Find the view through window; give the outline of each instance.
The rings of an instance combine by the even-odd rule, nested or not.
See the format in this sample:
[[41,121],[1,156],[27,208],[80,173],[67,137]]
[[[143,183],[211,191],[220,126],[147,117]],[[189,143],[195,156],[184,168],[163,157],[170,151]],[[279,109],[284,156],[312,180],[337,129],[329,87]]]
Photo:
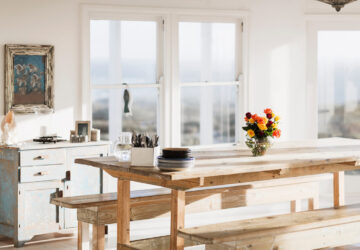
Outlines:
[[[186,146],[236,142],[236,120],[240,120],[238,112],[238,99],[239,84],[238,79],[240,58],[238,40],[239,20],[224,22],[205,22],[175,21],[179,32],[170,38],[178,40],[178,50],[174,53],[174,48],[165,46],[166,42],[163,33],[163,22],[158,17],[153,20],[140,21],[118,20],[90,20],[90,56],[92,100],[92,115],[93,127],[101,130],[102,139],[115,141],[120,132],[159,133],[160,118],[171,114],[160,114],[160,102],[162,86],[159,80],[163,74],[165,64],[172,66],[171,60],[165,61],[163,54],[174,54],[178,63],[178,75],[168,78],[179,83],[179,87],[173,82],[168,83],[170,90],[180,94],[179,102],[180,111],[175,122],[179,122],[181,126],[181,131],[172,131],[178,134],[178,144]],[[125,88],[129,90],[132,102],[132,116],[124,115],[124,94]],[[175,108],[171,107],[170,112],[177,112]],[[162,105],[170,105],[168,102]]]
[[[228,143],[235,142],[235,127],[237,95],[235,60],[236,60],[236,27],[235,23],[221,23],[179,22],[179,58],[181,90],[181,145],[204,145],[219,143]],[[223,83],[234,83],[229,85]]]
[[320,31],[318,34],[318,134],[319,138],[332,137],[360,138],[360,52],[359,48],[360,40],[360,31]]
[[[108,139],[115,141],[120,131],[134,131],[141,132],[156,133],[157,129],[158,105],[158,87],[153,85],[157,83],[157,22],[153,21],[121,21],[99,20],[92,20],[90,24],[91,37],[90,41],[91,53],[91,73],[92,95],[92,111],[93,127],[101,129],[102,139]],[[130,92],[132,116],[124,115],[124,91],[126,88]]]

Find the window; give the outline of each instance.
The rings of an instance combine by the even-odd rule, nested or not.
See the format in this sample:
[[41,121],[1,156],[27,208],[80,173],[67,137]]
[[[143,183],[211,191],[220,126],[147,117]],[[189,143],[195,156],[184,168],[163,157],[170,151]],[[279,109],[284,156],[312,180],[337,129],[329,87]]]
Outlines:
[[320,138],[325,137],[335,137],[360,138],[360,126],[358,120],[360,120],[360,52],[358,48],[360,41],[360,31],[319,31],[318,34],[318,124],[318,135]]
[[236,23],[196,22],[179,22],[179,74],[181,90],[181,145],[205,145],[223,143],[236,143],[235,132],[237,118],[236,113],[237,98],[236,63],[237,58],[236,53]]
[[[210,14],[203,17],[197,15],[183,16],[170,12],[158,14],[119,14],[114,20],[114,15],[99,14],[93,19],[89,13],[90,29],[90,78],[93,127],[101,129],[103,139],[116,140],[118,133],[122,131],[136,131],[142,133],[159,133],[162,146],[184,146],[235,143],[239,140],[240,121],[244,106],[244,93],[240,79],[242,72],[242,21],[239,17],[239,13],[224,13],[224,17],[219,17],[218,13],[213,13],[215,17]],[[124,115],[124,92],[126,88],[130,93],[132,104],[132,116]]]
[[[157,79],[161,73],[159,69],[162,68],[158,61],[158,21],[133,21],[123,20],[119,21],[105,20],[91,20],[90,25],[90,59],[92,94],[92,119],[94,127],[102,130],[102,139],[108,139],[115,141],[120,131],[131,131],[156,133],[158,128],[159,85]],[[124,92],[126,88],[130,92],[132,116],[124,114]]]

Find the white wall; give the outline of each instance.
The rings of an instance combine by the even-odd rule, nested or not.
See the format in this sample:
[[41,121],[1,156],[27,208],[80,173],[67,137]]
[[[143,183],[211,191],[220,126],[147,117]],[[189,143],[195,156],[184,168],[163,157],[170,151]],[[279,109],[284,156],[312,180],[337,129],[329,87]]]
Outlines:
[[[204,8],[248,10],[250,14],[249,61],[250,111],[261,112],[263,108],[270,106],[283,117],[283,122],[281,126],[285,139],[299,139],[306,136],[306,125],[308,121],[304,117],[306,113],[305,105],[306,95],[306,26],[304,13],[335,13],[331,7],[313,0],[0,0],[0,9],[0,119],[3,113],[4,107],[3,97],[4,81],[3,69],[4,65],[3,45],[11,43],[42,44],[51,44],[55,46],[55,113],[48,115],[17,115],[18,128],[21,139],[30,139],[40,134],[40,126],[47,126],[49,132],[56,132],[63,136],[68,136],[69,130],[73,128],[75,120],[81,118],[80,39],[80,5],[84,3],[120,4],[126,6],[180,7],[185,8]],[[355,2],[344,9],[342,13],[349,13],[360,12],[360,2]]]
[[79,70],[80,66],[79,57],[79,44],[78,5],[72,0],[5,0],[0,2],[0,91],[1,100],[0,105],[1,115],[4,111],[4,100],[3,102],[4,80],[3,70],[4,64],[4,44],[50,44],[55,46],[55,113],[47,115],[17,115],[16,118],[18,125],[18,134],[21,139],[31,139],[40,134],[40,126],[47,126],[49,132],[56,132],[64,136],[69,134],[69,130],[73,125],[73,119],[79,115],[80,77]]

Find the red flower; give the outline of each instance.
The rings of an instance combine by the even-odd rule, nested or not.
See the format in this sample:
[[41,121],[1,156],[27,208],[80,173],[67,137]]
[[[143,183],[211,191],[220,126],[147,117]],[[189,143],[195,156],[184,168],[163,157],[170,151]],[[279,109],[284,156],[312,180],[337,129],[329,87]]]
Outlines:
[[272,113],[267,113],[266,115],[268,119],[271,119],[272,117]]
[[267,125],[265,126],[269,127],[274,123],[272,121],[268,121]]
[[277,138],[279,138],[281,135],[281,130],[277,129],[275,130],[274,130],[272,135]]
[[258,130],[258,136],[261,137],[262,137],[266,134],[264,132],[260,130],[259,132]]
[[268,108],[264,110],[264,113],[267,114],[272,114],[272,109]]
[[252,118],[252,115],[249,111],[248,113],[247,111],[246,116],[248,119]]

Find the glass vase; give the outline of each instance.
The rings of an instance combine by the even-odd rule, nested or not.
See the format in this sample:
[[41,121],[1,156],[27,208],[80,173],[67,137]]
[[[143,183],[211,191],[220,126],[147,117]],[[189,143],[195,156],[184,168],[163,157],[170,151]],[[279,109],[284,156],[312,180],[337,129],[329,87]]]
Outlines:
[[248,137],[245,142],[248,147],[249,147],[251,151],[253,156],[257,157],[258,156],[263,156],[272,145],[272,141],[267,137],[259,139],[260,138],[250,138]]
[[121,132],[119,135],[118,139],[115,144],[113,153],[117,160],[121,162],[127,162],[131,160],[131,147],[132,149],[131,143],[132,133],[128,132]]

